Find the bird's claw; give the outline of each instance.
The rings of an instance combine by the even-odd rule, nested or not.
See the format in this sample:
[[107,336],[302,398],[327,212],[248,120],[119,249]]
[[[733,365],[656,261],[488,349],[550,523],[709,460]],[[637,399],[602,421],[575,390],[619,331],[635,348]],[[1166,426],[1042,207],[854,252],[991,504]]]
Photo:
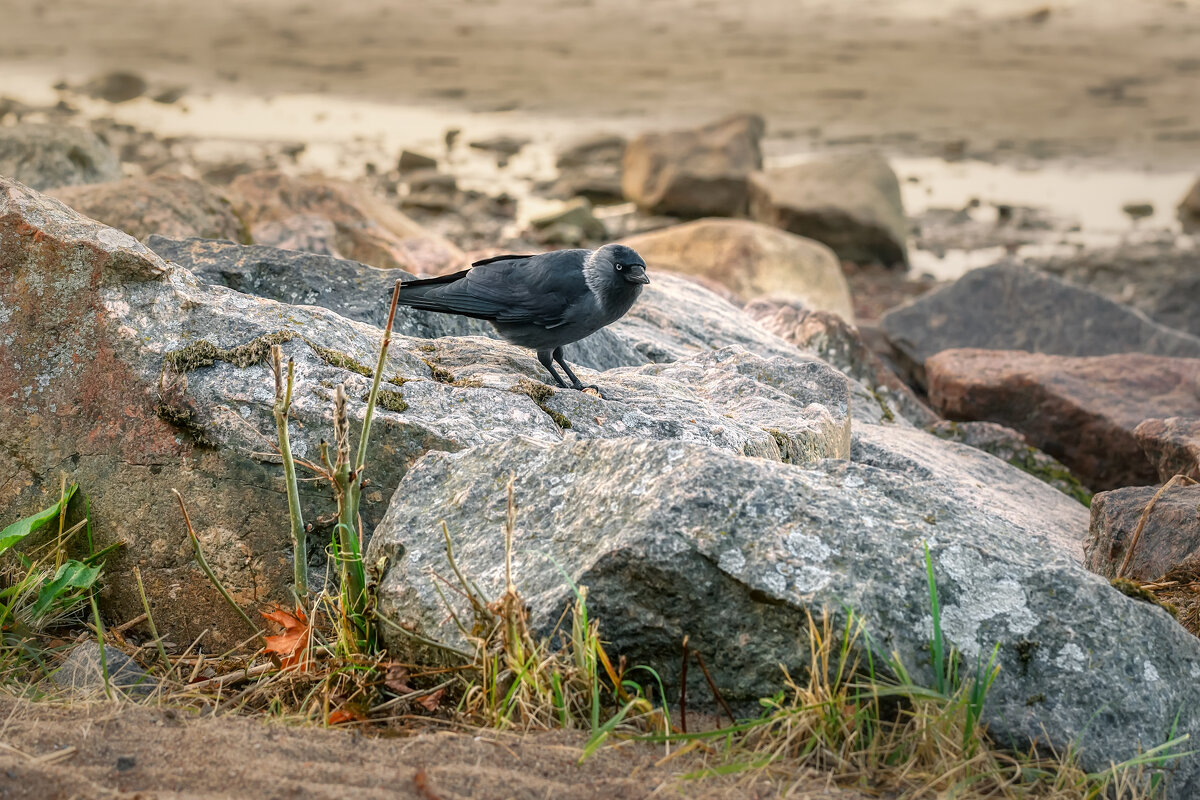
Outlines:
[[575,388],[583,393],[591,395],[601,399],[605,398],[596,385],[580,385]]

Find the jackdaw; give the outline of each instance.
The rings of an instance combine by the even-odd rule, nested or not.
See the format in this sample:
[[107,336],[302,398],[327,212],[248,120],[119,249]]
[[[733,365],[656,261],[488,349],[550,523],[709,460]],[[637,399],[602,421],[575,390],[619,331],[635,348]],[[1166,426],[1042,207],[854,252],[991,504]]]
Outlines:
[[567,388],[554,366],[555,361],[563,368],[574,389],[599,389],[583,385],[563,359],[563,345],[578,341],[622,317],[632,306],[649,280],[643,259],[631,247],[610,243],[595,250],[569,249],[534,255],[503,255],[475,262],[470,269],[446,276],[403,282],[398,303],[414,308],[490,320],[504,340],[536,350],[539,362],[547,369],[559,387]]

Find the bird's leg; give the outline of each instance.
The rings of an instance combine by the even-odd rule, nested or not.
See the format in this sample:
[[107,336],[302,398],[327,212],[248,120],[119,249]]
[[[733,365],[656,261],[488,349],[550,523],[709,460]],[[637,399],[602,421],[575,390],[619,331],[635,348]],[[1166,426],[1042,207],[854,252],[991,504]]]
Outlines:
[[536,352],[539,361],[550,373],[558,387],[567,388],[567,384],[562,379],[554,367],[553,358],[551,351],[541,350]]
[[571,383],[573,388],[577,390],[591,389],[599,393],[599,388],[594,385],[583,385],[564,360],[562,347],[558,347],[553,351],[552,356],[555,361],[562,367]]

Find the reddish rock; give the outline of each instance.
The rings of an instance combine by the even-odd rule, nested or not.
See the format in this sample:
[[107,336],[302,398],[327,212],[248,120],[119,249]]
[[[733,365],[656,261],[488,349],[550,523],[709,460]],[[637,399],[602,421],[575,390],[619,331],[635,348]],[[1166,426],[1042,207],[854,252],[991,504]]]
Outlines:
[[1161,482],[1165,483],[1177,474],[1182,474],[1194,480],[1200,480],[1200,418],[1185,418],[1176,417],[1167,419],[1148,419],[1138,425],[1134,432],[1150,462],[1156,467]]
[[[1141,581],[1157,580],[1174,571],[1191,571],[1200,566],[1200,486],[1175,486],[1165,492],[1154,505],[1123,577]],[[1095,495],[1092,502],[1089,536],[1084,546],[1085,564],[1092,571],[1110,578],[1116,577],[1127,552],[1128,547],[1144,510],[1157,491],[1159,487],[1128,487]]]
[[1094,357],[1054,356],[1015,351],[961,349],[941,352],[926,361],[930,400],[936,410],[948,419],[993,421],[1021,431],[1034,446],[1065,463],[1093,491],[1158,482],[1158,471],[1146,456],[1134,430],[1147,417],[1200,416],[1200,359],[1162,357],[1134,353]]
[[187,238],[222,239],[244,243],[248,243],[248,233],[234,212],[232,203],[218,190],[200,181],[177,175],[160,174],[145,178],[133,178],[112,182],[55,189],[51,194],[82,214],[143,240],[154,234],[178,239]]
[[401,212],[358,186],[324,177],[291,177],[277,171],[265,170],[240,176],[231,183],[230,190],[238,214],[248,226],[254,243],[287,249],[301,244],[310,252],[353,260],[381,268],[401,268],[416,274],[441,274],[465,267],[465,258],[461,250],[446,240],[430,233]]

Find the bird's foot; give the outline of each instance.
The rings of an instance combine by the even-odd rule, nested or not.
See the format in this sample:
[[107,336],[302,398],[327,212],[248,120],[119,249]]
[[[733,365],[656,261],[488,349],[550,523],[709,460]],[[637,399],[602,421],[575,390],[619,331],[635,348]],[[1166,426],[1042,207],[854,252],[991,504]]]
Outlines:
[[596,385],[584,385],[580,384],[572,388],[585,393],[603,399],[604,396]]

